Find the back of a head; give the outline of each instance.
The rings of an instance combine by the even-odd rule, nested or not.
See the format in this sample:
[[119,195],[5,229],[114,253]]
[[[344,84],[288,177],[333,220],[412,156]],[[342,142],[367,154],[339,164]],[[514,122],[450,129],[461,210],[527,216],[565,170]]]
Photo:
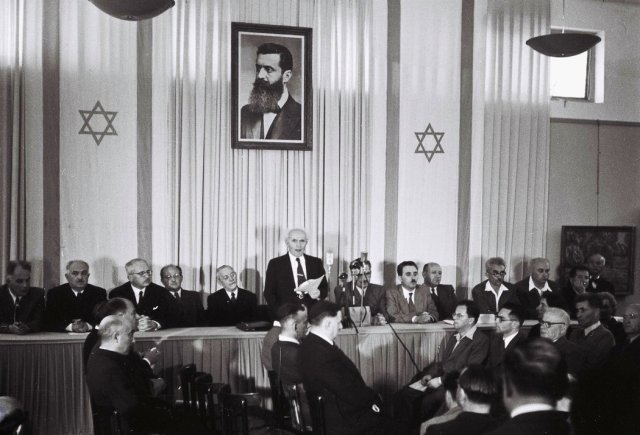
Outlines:
[[309,309],[308,320],[311,325],[315,326],[319,326],[326,317],[333,317],[337,316],[338,312],[340,311],[340,307],[336,304],[329,301],[324,300],[315,304]]
[[509,352],[505,355],[504,366],[505,388],[508,395],[517,395],[523,398],[529,397],[544,398],[554,403],[565,395],[568,387],[566,362],[551,341],[543,338],[534,338],[518,344]]
[[514,319],[518,321],[519,325],[522,326],[524,322],[525,318],[525,314],[523,309],[522,309],[521,305],[511,302],[506,302],[502,308],[510,310],[509,316]]
[[22,404],[16,399],[10,396],[0,396],[0,435],[7,435],[14,434],[21,425],[24,424],[27,418],[27,414],[23,408]]
[[298,312],[304,311],[305,307],[300,303],[286,303],[282,305],[277,309],[277,318],[279,322],[283,325],[287,320],[291,318],[295,318]]
[[491,370],[484,367],[478,364],[472,364],[463,370],[459,377],[458,382],[459,386],[464,392],[469,400],[477,404],[491,405],[494,401],[497,393],[497,387]]
[[92,312],[94,318],[98,324],[106,317],[110,315],[120,315],[124,314],[127,310],[127,304],[126,300],[122,298],[116,297],[100,303],[95,306]]
[[129,332],[135,329],[135,324],[131,322],[128,318],[118,315],[108,315],[100,323],[98,329],[98,333],[103,343],[106,341],[111,340],[117,333]]

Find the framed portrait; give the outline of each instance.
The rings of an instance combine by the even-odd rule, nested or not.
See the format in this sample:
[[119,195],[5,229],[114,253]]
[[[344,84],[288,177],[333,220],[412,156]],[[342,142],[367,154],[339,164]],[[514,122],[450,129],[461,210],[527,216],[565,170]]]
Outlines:
[[232,100],[231,117],[232,147],[244,149],[265,149],[312,150],[312,115],[312,29],[308,28],[242,23],[233,22],[232,26],[231,69]]
[[613,284],[616,296],[632,294],[634,289],[635,245],[635,227],[629,226],[562,226],[562,232],[561,249],[562,269],[567,278],[570,269],[577,265],[585,264],[592,254],[601,254],[605,259],[605,266],[600,276]]

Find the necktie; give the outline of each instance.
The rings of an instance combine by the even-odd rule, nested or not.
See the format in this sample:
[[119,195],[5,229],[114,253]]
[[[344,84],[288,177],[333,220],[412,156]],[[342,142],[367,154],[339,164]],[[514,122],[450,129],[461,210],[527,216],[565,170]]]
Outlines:
[[415,307],[412,296],[413,296],[413,292],[412,292],[410,293],[409,294],[409,310],[411,313],[415,312]]
[[174,294],[176,300],[179,301],[181,300],[180,293],[176,291]]
[[142,303],[144,295],[144,291],[140,291],[139,293],[138,304]]
[[18,321],[18,309],[19,311],[21,297],[17,297],[14,306],[14,323]]
[[236,302],[236,296],[235,292],[232,292],[231,298],[231,302],[234,303]]
[[433,287],[431,289],[431,293],[433,297],[436,297],[437,296],[436,289],[437,288]]
[[303,269],[299,258],[296,258],[297,264],[297,273],[298,287],[304,283],[307,280],[304,274],[304,270]]

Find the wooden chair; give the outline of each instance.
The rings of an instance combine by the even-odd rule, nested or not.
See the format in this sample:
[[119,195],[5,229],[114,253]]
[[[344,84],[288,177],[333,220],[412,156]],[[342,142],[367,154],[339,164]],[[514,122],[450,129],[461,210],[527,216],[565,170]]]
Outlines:
[[196,364],[189,364],[184,366],[180,370],[180,376],[183,401],[183,406],[186,412],[190,412],[195,415],[197,415],[197,392],[195,386],[195,379],[199,376],[206,375],[206,373],[196,371]]
[[229,390],[226,390],[221,393],[223,414],[223,426],[225,435],[240,434],[245,435],[249,435],[249,406],[256,404],[259,400],[259,393],[242,393],[234,394],[229,392]]
[[287,415],[288,406],[283,391],[282,386],[278,379],[277,373],[273,370],[268,370],[268,377],[270,385],[274,419],[273,420],[273,427],[281,429],[285,427],[285,418]]
[[313,429],[311,412],[307,398],[307,396],[302,383],[296,384],[282,384],[282,389],[289,408],[289,412],[291,419],[291,426],[296,434],[312,433]]
[[94,430],[94,435],[122,435],[133,434],[126,423],[115,409],[110,407],[106,407],[92,406],[92,411]]
[[326,431],[325,422],[325,401],[324,397],[320,394],[312,394],[308,396],[310,404],[314,431],[313,432],[314,435],[327,435]]

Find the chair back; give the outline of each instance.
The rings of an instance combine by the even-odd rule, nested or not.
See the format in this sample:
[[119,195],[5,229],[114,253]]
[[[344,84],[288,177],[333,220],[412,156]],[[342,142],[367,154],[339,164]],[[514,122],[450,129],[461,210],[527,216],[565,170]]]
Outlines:
[[182,395],[183,401],[183,407],[187,410],[191,410],[191,397],[192,399],[191,390],[191,380],[194,376],[196,372],[196,364],[187,364],[181,368],[179,374],[181,382]]
[[92,406],[94,433],[96,435],[125,435],[131,433],[126,423],[119,413],[113,407],[108,407]]
[[249,406],[255,407],[260,398],[259,393],[242,393],[232,394],[228,390],[222,392],[223,421],[224,431],[225,435],[238,434],[249,435]]
[[224,416],[222,400],[222,394],[231,392],[229,384],[217,383],[211,383],[206,391],[206,423],[209,429],[214,433],[223,433],[224,427]]
[[193,385],[193,391],[195,391],[195,401],[192,401],[192,408],[196,415],[200,417],[204,420],[207,416],[207,411],[208,409],[206,401],[207,399],[207,392],[212,384],[212,376],[209,374],[201,374],[194,378]]
[[326,435],[325,418],[325,399],[323,395],[315,393],[317,394],[307,394],[311,407],[311,412],[313,424],[313,435]]
[[285,416],[287,413],[288,405],[283,393],[282,385],[279,381],[277,374],[275,370],[268,370],[268,377],[270,385],[271,395],[273,405],[274,417],[274,427],[283,429]]
[[299,433],[309,433],[313,431],[312,418],[307,396],[302,383],[294,384],[283,384],[282,385],[284,396],[288,404],[291,421],[291,425],[294,430]]

